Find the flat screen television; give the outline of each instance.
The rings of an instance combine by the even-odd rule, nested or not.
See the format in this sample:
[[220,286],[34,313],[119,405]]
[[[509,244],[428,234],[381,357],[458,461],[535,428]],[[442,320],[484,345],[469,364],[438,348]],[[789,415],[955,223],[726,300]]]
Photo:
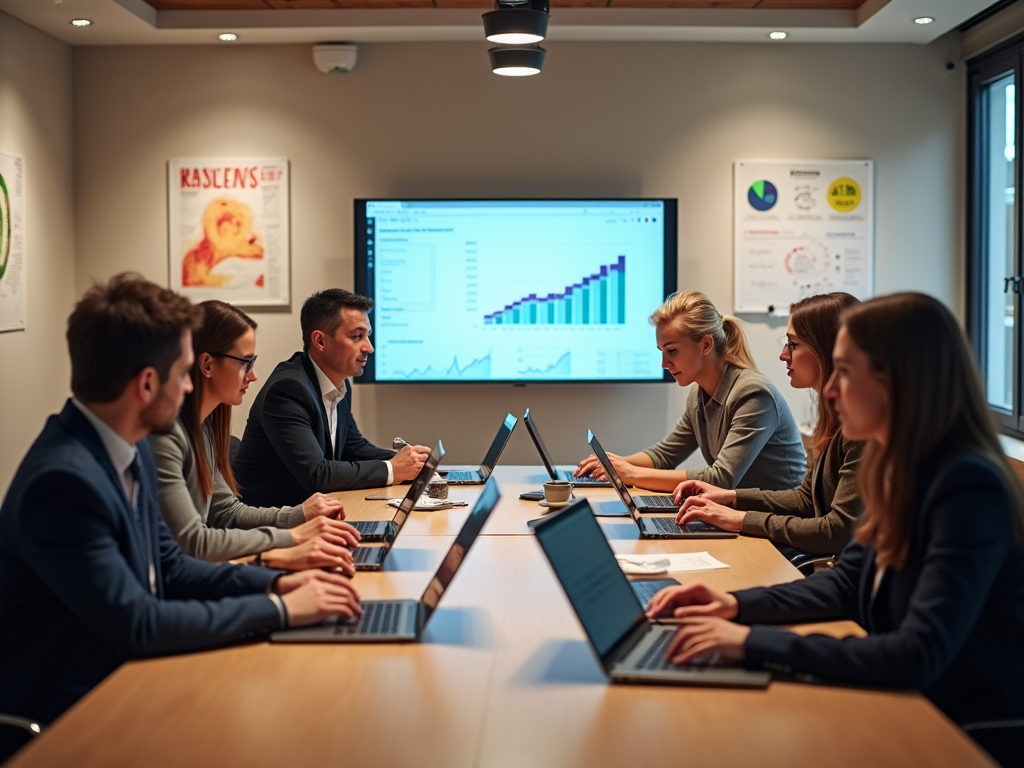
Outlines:
[[677,201],[673,199],[571,199],[369,200],[355,200],[355,291],[374,300],[371,318],[375,350],[359,382],[658,382],[672,380],[663,370],[649,316],[676,287],[677,241]]

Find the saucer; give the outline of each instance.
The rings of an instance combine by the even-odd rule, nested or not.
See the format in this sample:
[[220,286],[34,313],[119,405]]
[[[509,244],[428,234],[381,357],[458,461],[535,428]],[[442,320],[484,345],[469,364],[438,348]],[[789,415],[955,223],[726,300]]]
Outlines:
[[540,506],[545,507],[551,509],[558,509],[567,506],[575,501],[575,499],[571,499],[563,502],[549,502],[545,500],[541,500],[538,502]]

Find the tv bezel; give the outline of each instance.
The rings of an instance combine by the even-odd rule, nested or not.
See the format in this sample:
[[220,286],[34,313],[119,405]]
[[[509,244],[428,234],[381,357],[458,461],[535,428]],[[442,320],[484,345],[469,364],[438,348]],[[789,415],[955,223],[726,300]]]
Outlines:
[[[638,198],[620,197],[586,198],[565,197],[561,198],[432,198],[418,197],[414,198],[355,198],[353,202],[354,250],[353,254],[355,292],[375,300],[370,284],[366,253],[366,207],[368,203],[385,202],[414,203],[515,202],[601,203],[618,202],[627,203],[661,202],[663,206],[663,220],[664,264],[663,283],[665,287],[665,299],[677,290],[678,234],[678,198]],[[674,381],[669,373],[664,370],[661,378],[639,379],[505,379],[469,380],[431,379],[404,380],[404,381],[376,379],[374,355],[370,354],[362,375],[352,379],[356,383],[395,385],[418,384],[441,384],[478,385],[499,384],[519,386],[530,384],[656,384]],[[375,326],[375,309],[368,312],[371,328]]]

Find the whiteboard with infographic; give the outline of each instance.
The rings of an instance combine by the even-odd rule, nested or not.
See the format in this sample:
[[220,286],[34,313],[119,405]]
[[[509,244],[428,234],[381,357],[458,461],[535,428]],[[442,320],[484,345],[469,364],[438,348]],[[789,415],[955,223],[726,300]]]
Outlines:
[[734,312],[787,314],[790,304],[808,296],[837,291],[850,293],[863,301],[873,293],[874,232],[873,161],[740,161],[734,165]]

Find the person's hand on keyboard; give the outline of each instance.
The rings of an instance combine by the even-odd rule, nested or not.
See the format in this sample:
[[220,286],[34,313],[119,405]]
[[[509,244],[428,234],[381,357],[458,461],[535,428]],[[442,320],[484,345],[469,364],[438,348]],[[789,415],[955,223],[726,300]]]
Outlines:
[[687,585],[668,587],[660,591],[650,600],[647,610],[647,617],[653,619],[663,616],[672,615],[678,618],[713,616],[732,620],[738,613],[738,600],[730,593],[724,593],[713,590],[698,581]]
[[719,504],[730,507],[735,507],[737,496],[735,490],[723,489],[708,483],[696,480],[685,480],[677,485],[673,492],[673,499],[678,504],[683,504],[685,500],[691,497],[702,497]]
[[281,596],[286,609],[289,627],[303,626],[317,623],[331,616],[350,618],[358,617],[362,612],[359,603],[359,597],[348,578],[340,575],[318,570],[312,570],[281,576],[274,584],[274,592]]
[[320,516],[341,520],[345,519],[344,507],[341,501],[321,493],[317,492],[310,496],[302,505],[303,510],[306,520],[310,520]]
[[744,644],[750,632],[750,628],[721,618],[704,616],[706,617],[691,617],[685,620],[673,639],[666,654],[666,660],[678,665],[693,663],[699,659],[706,661],[710,655],[716,655],[724,661],[739,663],[745,659]]
[[745,516],[745,512],[732,509],[710,500],[703,496],[690,496],[684,503],[677,514],[676,521],[678,525],[683,526],[692,521],[702,521],[718,527],[723,530],[737,532],[741,531]]
[[347,546],[334,544],[317,537],[294,547],[272,549],[262,554],[262,562],[269,567],[284,570],[296,571],[321,568],[336,569],[347,575],[354,575],[355,571],[352,555]]
[[360,535],[357,529],[348,523],[325,517],[318,517],[290,529],[291,533],[296,544],[301,544],[316,538],[320,538],[329,543],[341,546],[356,546],[360,540]]

